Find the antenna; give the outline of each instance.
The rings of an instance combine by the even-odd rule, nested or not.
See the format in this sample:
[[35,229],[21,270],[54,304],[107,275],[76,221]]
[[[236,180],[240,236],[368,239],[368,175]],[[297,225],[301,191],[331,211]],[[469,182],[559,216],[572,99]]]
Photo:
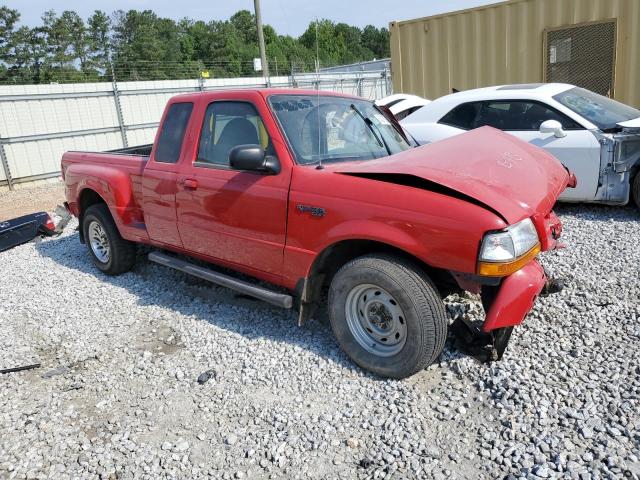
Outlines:
[[317,118],[318,140],[317,146],[318,150],[318,164],[316,168],[320,170],[324,168],[322,164],[322,158],[320,150],[321,139],[320,118],[320,87],[319,64],[319,51],[318,28],[318,20],[316,16],[315,25],[316,55],[316,81],[317,103]]

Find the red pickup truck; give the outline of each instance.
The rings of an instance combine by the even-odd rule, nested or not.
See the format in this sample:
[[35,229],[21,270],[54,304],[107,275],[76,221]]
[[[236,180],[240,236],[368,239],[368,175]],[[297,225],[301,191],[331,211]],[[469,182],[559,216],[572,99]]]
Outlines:
[[384,376],[401,378],[414,374],[436,360],[444,345],[449,327],[442,298],[462,289],[481,295],[487,318],[479,325],[466,322],[466,345],[479,347],[495,358],[501,357],[513,326],[521,323],[548,281],[535,256],[556,247],[562,226],[551,210],[560,193],[576,179],[549,153],[487,126],[431,145],[417,147],[388,112],[363,99],[326,92],[268,89],[197,93],[177,96],[168,101],[154,144],[105,152],[68,152],[61,158],[68,208],[80,221],[80,241],[87,244],[93,263],[105,274],[116,275],[131,270],[136,259],[136,243],[155,247],[148,259],[286,308],[298,308],[300,325],[326,300],[332,328],[340,346],[359,366]]

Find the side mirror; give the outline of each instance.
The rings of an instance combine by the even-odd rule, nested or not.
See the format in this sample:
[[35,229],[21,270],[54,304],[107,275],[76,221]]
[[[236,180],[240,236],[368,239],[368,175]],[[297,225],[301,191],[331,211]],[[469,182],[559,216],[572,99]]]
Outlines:
[[566,137],[566,133],[563,129],[562,125],[559,121],[555,120],[546,120],[540,125],[539,132],[545,134],[552,133],[555,137],[560,138]]
[[268,174],[278,174],[280,171],[280,165],[278,159],[273,156],[267,156],[263,148],[258,145],[249,144],[247,145],[239,145],[231,149],[229,153],[229,162],[232,169],[239,170],[251,171]]

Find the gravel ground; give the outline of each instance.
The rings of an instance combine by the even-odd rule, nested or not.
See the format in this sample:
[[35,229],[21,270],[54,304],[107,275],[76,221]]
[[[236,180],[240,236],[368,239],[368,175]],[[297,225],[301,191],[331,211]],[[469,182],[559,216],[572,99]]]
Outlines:
[[[542,256],[549,271],[570,281],[562,293],[538,301],[535,310],[515,333],[502,362],[483,365],[457,351],[450,340],[438,364],[405,381],[381,380],[358,369],[338,349],[326,324],[316,321],[298,329],[294,314],[242,298],[140,259],[134,271],[114,279],[94,270],[70,223],[62,237],[31,243],[0,254],[0,368],[39,362],[42,368],[0,376],[0,478],[376,478],[637,478],[640,473],[640,251],[638,241],[640,214],[630,208],[563,206],[557,210],[564,222],[567,249]],[[473,298],[469,308],[450,297],[449,315],[479,316],[480,306]]]

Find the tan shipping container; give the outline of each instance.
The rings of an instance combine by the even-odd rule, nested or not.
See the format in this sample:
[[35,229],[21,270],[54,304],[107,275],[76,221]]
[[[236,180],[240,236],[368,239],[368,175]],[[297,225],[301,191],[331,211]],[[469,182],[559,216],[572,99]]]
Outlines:
[[493,85],[550,81],[561,81],[589,88],[636,107],[640,107],[640,0],[512,0],[481,7],[411,20],[390,23],[392,76],[394,91],[414,94],[433,99],[449,93],[454,89],[463,90]]

